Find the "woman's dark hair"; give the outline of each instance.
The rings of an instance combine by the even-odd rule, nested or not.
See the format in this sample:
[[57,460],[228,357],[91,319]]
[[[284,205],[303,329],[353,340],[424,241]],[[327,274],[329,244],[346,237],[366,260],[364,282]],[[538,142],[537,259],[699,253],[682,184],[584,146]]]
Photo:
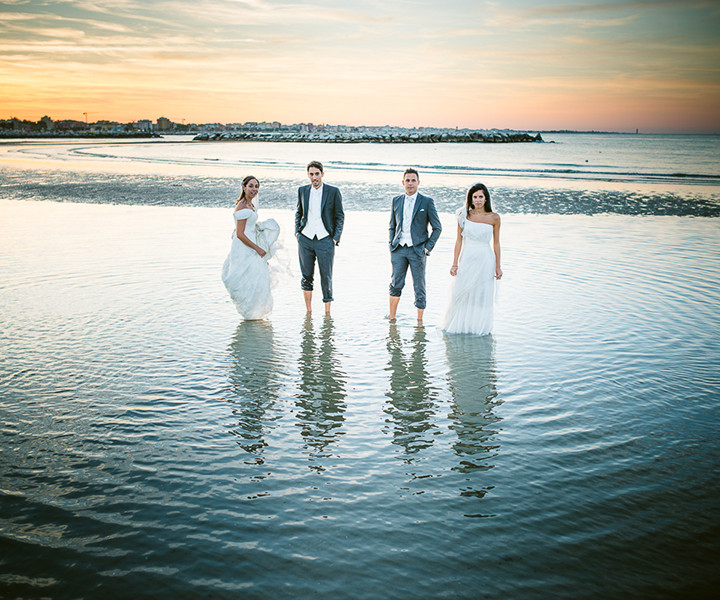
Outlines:
[[250,181],[255,179],[258,183],[258,188],[260,184],[258,179],[255,176],[249,175],[242,180],[242,191],[240,196],[236,202],[236,204],[243,200],[245,196],[245,188]]
[[469,189],[467,193],[466,204],[466,208],[467,216],[469,216],[471,210],[476,208],[472,201],[472,197],[477,191],[482,190],[485,196],[485,202],[483,208],[486,212],[492,212],[492,210],[489,191],[486,186],[482,183],[476,183]]

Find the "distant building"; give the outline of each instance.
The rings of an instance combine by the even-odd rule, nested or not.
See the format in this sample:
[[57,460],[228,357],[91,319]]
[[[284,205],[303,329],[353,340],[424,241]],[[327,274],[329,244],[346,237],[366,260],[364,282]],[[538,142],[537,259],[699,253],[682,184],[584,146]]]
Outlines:
[[6,130],[19,131],[21,128],[21,121],[14,117],[9,119],[4,120],[0,120],[0,129]]
[[54,130],[54,123],[52,119],[48,116],[43,116],[40,121],[40,123],[44,124],[45,128],[46,131],[50,131]]
[[134,129],[142,131],[152,131],[153,127],[152,121],[148,119],[144,119],[142,120],[135,121],[133,125]]
[[167,131],[171,129],[173,125],[173,123],[168,119],[164,117],[159,117],[157,120],[157,129],[160,131]]
[[55,127],[59,130],[84,130],[88,129],[88,124],[82,121],[70,120],[63,120],[61,121],[55,122]]
[[100,120],[92,124],[92,129],[98,131],[104,132],[119,131],[121,127],[118,122],[113,122],[106,120]]

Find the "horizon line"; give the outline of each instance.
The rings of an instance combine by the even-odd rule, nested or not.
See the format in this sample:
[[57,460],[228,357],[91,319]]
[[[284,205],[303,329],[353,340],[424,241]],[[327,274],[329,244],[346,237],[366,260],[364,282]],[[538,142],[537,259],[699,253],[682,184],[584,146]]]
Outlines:
[[720,131],[693,132],[689,131],[640,131],[638,127],[634,130],[609,130],[553,128],[539,129],[524,128],[520,129],[495,127],[483,128],[462,127],[458,125],[454,127],[441,127],[433,125],[416,125],[412,127],[388,124],[379,125],[336,123],[315,123],[308,121],[303,121],[295,123],[286,123],[276,120],[266,121],[224,122],[207,122],[179,123],[163,116],[158,117],[154,121],[150,119],[138,119],[127,121],[121,121],[106,119],[102,119],[91,122],[73,118],[53,118],[46,114],[36,120],[24,119],[14,116],[0,119],[0,121],[8,121],[15,120],[36,123],[41,122],[44,117],[48,117],[52,122],[73,121],[85,124],[89,126],[104,121],[110,123],[117,123],[123,125],[131,124],[141,121],[148,121],[157,123],[158,119],[165,118],[173,124],[187,127],[191,125],[204,126],[216,124],[224,126],[233,125],[246,125],[251,122],[259,124],[276,122],[282,125],[309,125],[327,127],[359,127],[372,128],[393,127],[401,129],[431,129],[485,131],[504,131],[546,133],[570,133],[603,134],[656,135],[720,135]]

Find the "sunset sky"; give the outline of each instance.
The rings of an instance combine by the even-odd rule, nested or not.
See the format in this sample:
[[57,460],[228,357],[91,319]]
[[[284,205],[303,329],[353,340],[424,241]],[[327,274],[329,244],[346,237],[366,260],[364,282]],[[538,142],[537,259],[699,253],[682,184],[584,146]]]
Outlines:
[[720,2],[641,0],[622,2],[585,1],[381,0],[153,0],[0,0],[0,118],[38,119],[46,114],[55,119],[106,119],[124,122],[162,117],[184,123],[266,121],[343,124],[495,128],[530,130],[563,129],[662,132],[720,132]]

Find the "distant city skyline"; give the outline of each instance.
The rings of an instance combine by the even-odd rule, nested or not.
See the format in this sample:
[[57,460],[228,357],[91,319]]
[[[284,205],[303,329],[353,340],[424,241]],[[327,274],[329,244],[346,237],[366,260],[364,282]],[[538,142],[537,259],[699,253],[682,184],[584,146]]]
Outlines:
[[295,129],[299,131],[308,131],[328,129],[335,130],[378,130],[385,129],[432,130],[510,131],[534,133],[541,132],[596,133],[639,133],[637,128],[633,131],[555,129],[547,130],[519,130],[508,128],[437,127],[428,125],[422,125],[407,127],[388,124],[326,123],[316,123],[305,121],[293,123],[284,123],[275,119],[270,121],[241,121],[224,123],[215,121],[203,123],[178,123],[164,117],[159,117],[155,119],[141,119],[125,122],[105,119],[101,118],[95,121],[84,121],[80,119],[55,119],[46,114],[38,120],[22,119],[15,117],[7,117],[0,115],[0,131],[8,126],[11,121],[26,122],[37,124],[44,124],[49,131],[60,124],[68,125],[74,123],[88,127],[113,125],[126,126],[134,126],[134,130],[165,131],[181,129],[192,131],[204,131],[216,127],[230,129],[249,129],[264,130]]
[[573,0],[560,4],[543,0],[488,1],[450,0],[439,5],[430,0],[392,2],[348,0],[341,6],[329,0],[300,3],[290,0],[159,0],[148,4],[139,0],[0,0],[0,115],[37,121],[51,112],[57,120],[103,119],[126,123],[161,115],[176,123],[300,122],[478,129],[617,131],[719,133],[720,125],[720,7],[706,0],[645,0],[613,1]]

